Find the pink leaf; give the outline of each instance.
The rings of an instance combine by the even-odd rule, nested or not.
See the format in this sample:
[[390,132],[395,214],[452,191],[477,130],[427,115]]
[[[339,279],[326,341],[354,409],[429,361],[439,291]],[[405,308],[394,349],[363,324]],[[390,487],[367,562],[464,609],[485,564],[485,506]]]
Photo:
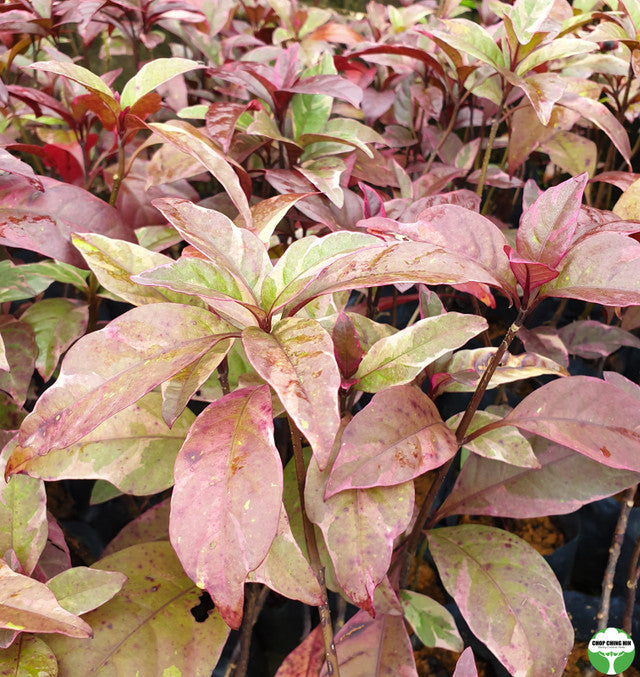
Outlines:
[[388,388],[376,394],[368,405],[354,416],[343,431],[340,449],[333,465],[325,496],[330,497],[346,489],[388,486],[401,484],[442,465],[454,455],[458,448],[454,435],[444,423],[431,399],[412,384]]
[[537,437],[532,441],[540,467],[534,468],[518,467],[472,454],[465,462],[452,491],[438,512],[438,518],[456,514],[473,514],[517,518],[537,517],[570,513],[586,504],[617,493],[637,483],[640,479],[640,475],[635,472],[607,467],[568,448]]
[[20,176],[0,176],[0,244],[27,249],[86,269],[84,261],[71,244],[71,233],[76,232],[95,232],[115,238],[133,241],[133,232],[125,224],[116,210],[84,189],[41,176],[44,192],[35,191],[29,182]]
[[77,441],[111,416],[135,402],[152,389],[197,360],[213,346],[231,327],[206,310],[188,306],[167,303],[148,305],[132,309],[114,320],[104,329],[85,336],[73,345],[64,358],[59,378],[39,399],[34,409],[21,426],[17,447],[6,468],[17,473],[19,465],[33,456],[43,455],[53,449],[61,449]]
[[249,361],[254,368],[274,389],[280,400],[300,431],[307,439],[321,468],[326,467],[339,425],[338,390],[341,382],[339,370],[335,360],[333,344],[329,335],[316,320],[301,318],[286,318],[275,325],[270,334],[256,327],[248,327],[243,331],[242,342]]
[[14,572],[4,560],[0,559],[0,628],[42,633],[59,633],[78,638],[86,638],[92,635],[91,627],[79,617],[63,609],[58,603],[54,595],[44,584],[24,575]]
[[575,298],[605,305],[623,306],[640,305],[640,276],[638,270],[640,259],[640,243],[623,233],[601,232],[586,237],[573,246],[562,261],[559,276],[544,286],[541,293],[546,296]]
[[322,633],[322,629],[319,624],[309,634],[302,643],[291,652],[285,659],[276,673],[275,677],[317,677],[324,660],[324,647]]
[[346,490],[325,500],[324,496],[329,475],[329,469],[321,471],[313,458],[309,465],[305,490],[305,505],[309,518],[320,527],[340,585],[348,597],[356,604],[374,615],[373,598],[374,590],[386,575],[391,561],[394,539],[406,529],[413,513],[414,495],[413,481],[393,486]]
[[462,525],[431,530],[428,536],[429,546],[445,588],[452,595],[471,630],[497,657],[513,676],[562,674],[569,654],[573,646],[574,632],[564,607],[561,587],[546,561],[522,539],[499,529],[478,525]]
[[[411,643],[403,618],[395,615],[381,615],[373,620],[365,611],[359,611],[347,622],[335,636],[335,642],[340,674],[344,677],[356,677],[360,676],[375,677],[418,677]],[[330,677],[326,664],[320,673],[320,677]]]
[[474,659],[472,648],[468,646],[462,653],[457,662],[453,677],[478,677],[478,674]]
[[597,359],[601,357],[606,357],[622,346],[628,346],[640,349],[640,339],[628,332],[618,327],[612,326],[593,320],[574,321],[559,330],[559,336],[567,347],[568,353],[588,359]]
[[597,378],[582,376],[575,376],[553,381],[539,388],[528,396],[503,419],[504,425],[514,425],[523,430],[540,435],[552,441],[575,450],[607,466],[640,472],[640,412],[636,399],[618,388]]
[[589,176],[583,173],[545,191],[523,213],[516,236],[518,254],[528,260],[538,262],[550,268],[555,268],[568,250],[576,227],[584,190]]
[[14,319],[12,315],[0,315],[0,340],[3,346],[4,357],[9,367],[8,371],[0,370],[0,389],[10,394],[17,404],[21,406],[25,403],[35,366],[38,350],[33,330],[28,323]]
[[[244,582],[248,573],[259,566],[267,554],[276,535],[282,502],[282,464],[273,440],[273,425],[271,403],[268,386],[237,390],[209,405],[196,419],[176,459],[170,525],[171,541],[187,573],[198,586],[208,591],[226,623],[236,630],[241,624],[244,593]],[[199,505],[199,520],[193,521],[193,505]]]

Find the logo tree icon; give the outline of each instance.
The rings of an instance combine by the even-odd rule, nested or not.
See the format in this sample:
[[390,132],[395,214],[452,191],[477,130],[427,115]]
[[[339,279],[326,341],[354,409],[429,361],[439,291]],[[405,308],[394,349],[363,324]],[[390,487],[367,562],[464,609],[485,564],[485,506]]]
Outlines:
[[[624,631],[610,627],[605,630],[596,633],[589,642],[588,651],[591,662],[596,669],[608,675],[615,675],[629,667],[633,660],[635,652],[634,643]],[[625,656],[625,660],[620,662],[617,668],[615,666],[616,662],[621,656]]]

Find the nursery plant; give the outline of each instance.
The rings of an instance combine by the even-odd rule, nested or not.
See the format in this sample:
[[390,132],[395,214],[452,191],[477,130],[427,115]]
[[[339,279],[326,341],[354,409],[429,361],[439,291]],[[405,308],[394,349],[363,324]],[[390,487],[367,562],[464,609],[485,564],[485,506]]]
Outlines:
[[[472,2],[422,0],[397,7],[370,2],[364,14],[344,14],[291,0],[99,0],[21,0],[0,5],[0,445],[0,675],[203,675],[419,675],[414,650],[422,644],[459,654],[455,677],[478,675],[473,649],[483,644],[511,676],[561,676],[574,645],[574,630],[554,571],[532,545],[502,527],[469,521],[474,516],[514,519],[562,515],[625,491],[597,623],[606,629],[617,554],[640,477],[640,387],[637,382],[640,312],[640,178],[637,155],[640,4],[637,0]],[[73,497],[92,480],[92,505],[126,510],[125,526],[95,553],[65,518],[59,502]],[[305,611],[286,652],[249,668],[253,629],[270,599]],[[419,567],[431,567],[450,601],[446,605],[415,589]],[[640,548],[636,548],[627,586],[635,593]],[[624,629],[630,634],[635,594],[630,594]]]

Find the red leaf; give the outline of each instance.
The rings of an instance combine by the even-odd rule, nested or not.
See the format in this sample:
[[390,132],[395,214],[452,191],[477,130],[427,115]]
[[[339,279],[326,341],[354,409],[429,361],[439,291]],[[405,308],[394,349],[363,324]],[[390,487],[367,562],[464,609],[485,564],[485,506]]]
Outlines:
[[71,244],[71,233],[95,232],[114,238],[134,241],[133,233],[125,224],[116,210],[84,189],[41,176],[45,191],[36,193],[28,180],[15,176],[0,176],[0,244],[27,249],[64,262],[86,269],[87,265],[82,257]]
[[364,353],[353,322],[349,316],[342,310],[336,320],[332,333],[332,338],[334,346],[334,354],[342,376],[347,379],[356,372],[364,354]]
[[[171,541],[186,572],[198,586],[207,590],[224,620],[230,627],[237,629],[241,624],[246,575],[263,561],[276,535],[282,503],[282,467],[279,454],[273,441],[273,426],[271,400],[268,386],[237,390],[209,405],[196,419],[176,459],[170,522]],[[194,520],[194,505],[198,506],[198,519]]]

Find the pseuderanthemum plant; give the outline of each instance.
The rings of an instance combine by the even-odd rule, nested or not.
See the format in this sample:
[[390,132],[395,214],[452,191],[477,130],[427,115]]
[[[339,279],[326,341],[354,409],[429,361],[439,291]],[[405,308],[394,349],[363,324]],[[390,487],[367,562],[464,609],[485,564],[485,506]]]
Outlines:
[[[418,675],[415,643],[459,653],[455,677],[478,675],[474,653],[481,642],[510,675],[561,675],[576,641],[560,583],[544,558],[523,539],[497,526],[467,522],[468,515],[518,519],[563,515],[624,490],[625,498],[604,580],[598,626],[607,627],[617,557],[640,475],[640,388],[611,353],[640,348],[640,221],[636,151],[628,131],[637,131],[640,4],[603,2],[413,3],[398,8],[370,2],[365,14],[344,15],[295,2],[23,1],[0,6],[0,102],[5,114],[0,130],[0,468],[0,674],[165,675],[248,674],[253,627],[271,593],[303,605],[309,625],[264,675]],[[119,501],[129,509],[128,523],[100,554],[81,548],[52,497],[61,480],[95,480],[92,502]],[[417,567],[431,566],[452,603],[444,604],[415,588]],[[633,594],[623,622],[631,633]]]

